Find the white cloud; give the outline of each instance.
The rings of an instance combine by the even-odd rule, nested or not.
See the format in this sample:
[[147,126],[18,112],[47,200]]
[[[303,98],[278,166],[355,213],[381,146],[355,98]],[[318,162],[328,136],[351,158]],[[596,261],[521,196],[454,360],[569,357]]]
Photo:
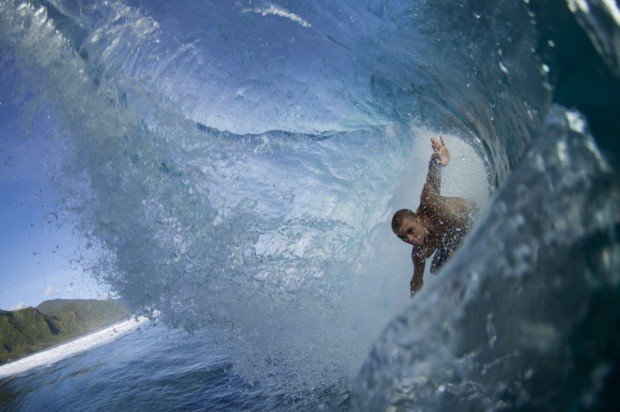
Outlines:
[[43,293],[46,296],[52,296],[55,292],[54,287],[48,285],[46,289]]
[[19,303],[9,310],[13,310],[12,311],[26,308],[26,305],[22,302]]

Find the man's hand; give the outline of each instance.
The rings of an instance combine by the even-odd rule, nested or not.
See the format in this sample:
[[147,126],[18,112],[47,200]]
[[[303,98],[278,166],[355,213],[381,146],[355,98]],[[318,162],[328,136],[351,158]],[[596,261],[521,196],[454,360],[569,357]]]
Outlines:
[[434,153],[433,155],[435,158],[438,164],[443,166],[447,165],[450,159],[450,155],[447,147],[446,147],[442,137],[440,137],[438,141],[436,138],[431,138],[431,142]]
[[412,297],[422,288],[423,284],[423,277],[421,276],[413,276],[411,281],[410,283],[410,287],[411,297]]

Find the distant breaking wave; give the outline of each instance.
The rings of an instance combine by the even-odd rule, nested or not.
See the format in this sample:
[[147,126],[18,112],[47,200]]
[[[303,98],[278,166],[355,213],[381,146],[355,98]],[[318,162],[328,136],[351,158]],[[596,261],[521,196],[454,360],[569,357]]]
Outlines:
[[298,23],[303,27],[311,27],[311,24],[299,16],[275,5],[271,4],[265,5],[267,6],[250,9],[243,9],[243,13],[251,12],[261,14],[262,16],[273,15],[289,19],[294,22]]

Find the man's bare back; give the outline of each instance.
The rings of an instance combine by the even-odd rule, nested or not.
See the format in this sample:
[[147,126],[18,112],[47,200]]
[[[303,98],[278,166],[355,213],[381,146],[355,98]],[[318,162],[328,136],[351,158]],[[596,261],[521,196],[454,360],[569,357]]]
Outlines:
[[413,246],[412,253],[414,272],[410,285],[412,295],[422,288],[426,260],[434,254],[430,269],[431,273],[436,273],[452,255],[471,228],[473,216],[478,210],[473,203],[462,198],[441,196],[440,192],[441,182],[441,167],[447,165],[450,159],[448,150],[442,139],[431,138],[431,142],[434,152],[429,163],[429,168],[427,178],[421,196],[420,204],[416,212],[406,209],[398,210],[392,220],[392,230],[403,241]]

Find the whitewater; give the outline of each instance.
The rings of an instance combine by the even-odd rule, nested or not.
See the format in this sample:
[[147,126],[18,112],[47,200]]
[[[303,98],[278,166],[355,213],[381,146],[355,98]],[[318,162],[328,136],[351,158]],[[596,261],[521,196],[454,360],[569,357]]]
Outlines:
[[[553,74],[564,69],[544,61],[553,44],[544,28],[552,9],[519,1],[366,1],[362,2],[158,1],[5,0],[0,3],[0,67],[14,79],[13,105],[25,113],[44,112],[55,131],[48,137],[63,155],[62,167],[53,171],[53,181],[80,232],[95,246],[88,271],[111,288],[137,315],[158,315],[156,325],[55,363],[0,381],[0,405],[11,409],[242,409],[465,410],[605,408],[613,404],[618,361],[620,192],[616,167],[604,149],[614,145],[593,133],[583,112],[556,104]],[[472,198],[481,209],[476,225],[459,252],[436,277],[427,273],[423,291],[411,301],[407,287],[412,271],[409,249],[393,236],[389,223],[395,209],[416,207],[431,151],[429,137],[443,135],[454,159],[444,172],[442,194]],[[576,22],[572,30],[587,38],[607,71],[617,70],[617,8],[608,1],[557,3]]]

